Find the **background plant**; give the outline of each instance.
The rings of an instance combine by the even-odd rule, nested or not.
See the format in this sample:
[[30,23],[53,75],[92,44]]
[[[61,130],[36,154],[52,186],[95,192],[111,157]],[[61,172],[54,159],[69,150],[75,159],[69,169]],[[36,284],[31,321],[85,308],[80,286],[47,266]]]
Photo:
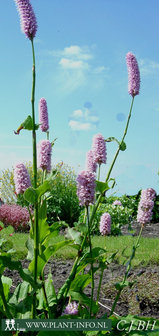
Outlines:
[[49,224],[51,224],[55,221],[61,220],[67,222],[72,227],[74,222],[78,221],[79,216],[80,214],[80,210],[79,201],[77,196],[76,177],[74,170],[69,166],[65,164],[57,164],[55,168],[57,171],[55,178],[49,178],[50,184],[50,193],[49,197],[47,201],[47,219]]
[[[117,235],[121,234],[121,229],[123,225],[131,224],[132,219],[132,215],[133,211],[131,208],[120,206],[113,205],[108,203],[104,204],[100,204],[98,208],[94,217],[93,231],[94,233],[99,235],[99,224],[101,216],[106,212],[107,212],[110,214],[112,222],[111,227],[111,235]],[[79,223],[82,223],[84,220],[84,214],[85,216],[84,210],[82,210],[79,219]]]

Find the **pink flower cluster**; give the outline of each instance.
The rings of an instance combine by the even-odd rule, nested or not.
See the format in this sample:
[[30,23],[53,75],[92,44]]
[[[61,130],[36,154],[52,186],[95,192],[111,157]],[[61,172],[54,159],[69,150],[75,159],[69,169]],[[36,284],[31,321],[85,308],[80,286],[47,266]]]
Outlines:
[[128,71],[128,91],[131,96],[132,94],[132,97],[139,94],[140,86],[140,74],[138,64],[136,59],[134,55],[130,52],[128,52],[126,56],[126,59]]
[[22,208],[21,206],[13,204],[14,205],[4,204],[0,207],[0,220],[5,226],[12,225],[16,231],[25,231],[29,228],[29,224],[28,223],[30,218],[28,210],[26,208]]
[[121,204],[120,200],[116,200],[111,204],[116,206],[117,205],[122,206],[122,202]]
[[32,7],[29,0],[15,0],[20,17],[22,33],[23,31],[28,39],[29,38],[31,40],[35,37],[37,29],[37,24],[35,15]]
[[95,174],[89,171],[83,171],[78,175],[77,180],[77,195],[79,199],[80,203],[80,205],[84,206],[88,206],[90,204],[94,202],[95,184]]
[[78,313],[78,303],[75,301],[69,303],[68,304],[65,308],[64,313],[63,311],[63,315],[77,315]]
[[97,168],[97,164],[94,160],[93,151],[91,150],[89,150],[86,155],[86,170],[92,172],[94,172],[95,173]]
[[143,225],[150,222],[152,218],[153,212],[154,203],[154,199],[156,195],[156,193],[154,189],[150,188],[146,189],[141,191],[141,196],[138,208],[137,217],[137,221]]
[[46,171],[49,172],[51,171],[51,157],[52,147],[50,142],[48,141],[50,140],[42,140],[38,145],[39,153],[38,151],[38,155],[39,163],[38,161],[39,168],[41,168]]
[[103,136],[100,134],[96,134],[93,138],[93,145],[92,143],[93,155],[94,161],[99,164],[106,163],[106,143]]
[[105,235],[110,234],[111,230],[111,217],[109,213],[104,213],[101,217],[100,222],[100,226],[99,228],[101,235]]
[[29,175],[27,170],[23,163],[19,163],[21,164],[17,164],[14,170],[14,179],[16,194],[24,193],[24,192],[27,188],[31,186],[31,183]]
[[39,102],[39,118],[40,130],[41,128],[42,132],[46,132],[49,129],[48,116],[47,102],[46,102],[45,98],[41,98]]

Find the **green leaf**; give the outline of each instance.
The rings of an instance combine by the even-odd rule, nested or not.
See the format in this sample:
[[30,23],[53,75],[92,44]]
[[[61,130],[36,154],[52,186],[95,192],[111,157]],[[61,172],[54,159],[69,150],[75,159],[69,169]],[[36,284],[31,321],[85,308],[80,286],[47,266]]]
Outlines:
[[9,301],[9,306],[12,313],[15,318],[20,318],[18,319],[25,318],[31,318],[31,311],[33,296],[34,291],[31,291],[30,286],[28,282],[24,281],[25,282],[20,283],[15,290],[15,291]]
[[110,189],[107,182],[103,182],[96,180],[96,191],[101,193],[102,194],[106,191]]
[[32,130],[33,130],[33,121],[31,116],[29,115],[22,124],[23,128],[23,129]]
[[[10,291],[10,287],[12,286],[12,280],[10,278],[3,276],[1,278],[3,285],[3,289],[6,300],[7,302],[8,300],[9,295]],[[1,296],[0,297],[0,306],[3,306],[3,302]]]
[[35,190],[37,194],[38,198],[39,200],[40,198],[40,197],[48,191],[49,191],[51,187],[49,181],[47,180],[46,179],[42,185],[41,185],[36,189]]
[[134,285],[135,281],[133,282],[126,281],[124,282],[125,283],[121,282],[115,284],[115,288],[118,290],[121,290],[125,287],[129,286],[130,288]]
[[42,204],[39,208],[39,217],[38,224],[39,230],[38,228],[39,236],[39,241],[41,245],[43,242],[49,234],[50,232],[49,226],[47,222],[47,210],[46,201],[45,199],[42,203]]
[[32,260],[34,256],[34,240],[29,236],[28,240],[26,242],[26,246],[28,250],[27,260],[28,258],[28,260]]
[[126,144],[123,140],[120,144],[120,149],[121,151],[125,151],[126,149]]
[[91,281],[91,276],[89,274],[85,274],[81,275],[77,274],[77,275],[73,281],[72,281],[71,285],[70,290],[78,292],[78,291],[81,292]]
[[106,139],[105,142],[110,142],[114,141],[117,142],[117,143],[120,147],[120,142],[114,137],[110,137]]
[[[38,275],[40,275],[43,270],[44,267],[46,263],[47,263],[51,256],[53,256],[57,251],[57,250],[61,249],[61,248],[71,244],[72,242],[72,240],[67,240],[55,244],[51,246],[49,246],[44,250],[42,254],[38,256],[38,263],[37,267]],[[34,270],[34,261],[33,259],[29,266],[29,269],[32,273]]]
[[67,230],[66,238],[67,236],[67,238],[71,238],[75,243],[81,246],[81,244],[83,240],[83,239],[80,232],[76,231],[76,229],[74,228],[70,228],[70,226]]
[[34,281],[34,280],[32,276],[28,270],[29,269],[23,269],[20,261],[15,261],[11,260],[11,255],[9,255],[6,253],[2,253],[0,256],[0,260],[1,266],[5,268],[7,267],[11,270],[17,270],[23,280],[29,282],[33,288],[39,287],[39,284],[36,287]]
[[29,202],[31,204],[35,204],[37,202],[38,198],[37,192],[36,191],[33,187],[29,187],[29,188],[25,190],[24,195],[25,200]]

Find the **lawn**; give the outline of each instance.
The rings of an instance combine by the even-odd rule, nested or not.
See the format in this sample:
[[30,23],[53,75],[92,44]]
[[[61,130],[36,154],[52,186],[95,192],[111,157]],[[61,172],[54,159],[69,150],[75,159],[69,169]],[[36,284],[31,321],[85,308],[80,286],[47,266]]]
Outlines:
[[[118,251],[115,261],[120,264],[121,264],[128,259],[131,253],[133,245],[137,238],[130,236],[116,236],[118,237],[110,236],[103,237],[101,236],[94,236],[92,240],[93,247],[105,247],[108,252],[108,256],[117,251]],[[159,265],[159,238],[144,238],[142,237],[140,241],[140,245],[137,250],[136,255],[133,261],[132,266],[139,266],[144,265],[142,266],[153,265]],[[15,233],[9,237],[9,242],[14,245],[12,248],[16,250],[15,256],[17,260],[20,259],[25,259],[27,254],[27,249],[25,245],[28,238],[28,234],[24,233]],[[55,256],[58,258],[68,259],[75,258],[77,251],[73,248],[69,247],[65,247],[58,251]],[[56,237],[52,238],[52,244],[64,240],[64,235],[59,235]]]

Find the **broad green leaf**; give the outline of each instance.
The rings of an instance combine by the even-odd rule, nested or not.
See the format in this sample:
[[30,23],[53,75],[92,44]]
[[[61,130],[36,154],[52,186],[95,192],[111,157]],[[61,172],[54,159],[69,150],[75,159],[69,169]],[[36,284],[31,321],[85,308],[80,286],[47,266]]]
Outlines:
[[25,200],[29,202],[31,204],[35,204],[37,202],[38,198],[36,191],[33,187],[29,187],[29,188],[25,190],[24,195]]
[[102,194],[106,191],[110,189],[108,185],[108,183],[104,182],[103,182],[96,180],[96,191],[101,193]]
[[120,149],[121,151],[125,151],[126,149],[126,144],[123,140],[120,144]]
[[25,318],[31,318],[31,310],[33,298],[33,294],[34,292],[32,291],[28,282],[24,281],[18,285],[15,291],[9,301],[9,306],[12,313],[15,318],[20,318],[18,319]]
[[[49,279],[45,280],[45,289],[48,302],[48,303],[50,307],[56,304],[56,294],[52,279],[52,274],[50,273],[48,274],[48,278]],[[39,303],[37,309],[42,310],[47,308],[44,297],[43,289],[41,288],[38,292],[37,297],[39,301]]]
[[26,246],[28,250],[27,258],[28,260],[32,260],[34,256],[34,240],[30,238],[30,235],[28,239],[26,242]]
[[11,256],[6,253],[4,253],[0,255],[0,262],[1,266],[5,268],[7,267],[12,270],[17,270],[23,280],[29,282],[33,288],[39,287],[40,284],[39,283],[36,287],[34,281],[34,280],[32,276],[28,270],[29,269],[23,269],[20,261],[15,261],[11,260]]
[[43,242],[49,234],[50,232],[49,226],[47,222],[47,211],[46,200],[44,200],[40,206],[39,209],[38,225],[39,239],[39,243],[42,244]]
[[[3,285],[3,290],[5,297],[6,301],[8,301],[8,297],[10,292],[10,288],[12,285],[12,279],[8,278],[9,277],[2,276],[1,278]],[[3,306],[3,302],[1,296],[0,297],[0,306]]]
[[35,190],[37,194],[38,198],[39,200],[40,198],[40,197],[48,191],[50,190],[50,184],[48,180],[45,180],[43,184],[41,185],[36,189]]
[[81,275],[77,274],[77,275],[73,281],[72,282],[70,288],[70,290],[78,292],[79,290],[79,292],[83,290],[91,281],[91,277],[90,274],[85,274]]
[[[51,246],[49,246],[44,250],[42,254],[38,256],[38,263],[37,267],[38,275],[40,275],[43,270],[44,267],[49,260],[51,256],[53,256],[57,251],[63,247],[64,247],[71,244],[72,242],[72,240],[67,240],[55,244]],[[29,269],[32,273],[34,270],[34,261],[33,259],[29,266]]]
[[81,246],[82,240],[83,242],[83,237],[82,237],[80,232],[76,231],[76,229],[74,228],[70,228],[70,226],[67,230],[67,232],[66,237],[70,238],[77,244]]

